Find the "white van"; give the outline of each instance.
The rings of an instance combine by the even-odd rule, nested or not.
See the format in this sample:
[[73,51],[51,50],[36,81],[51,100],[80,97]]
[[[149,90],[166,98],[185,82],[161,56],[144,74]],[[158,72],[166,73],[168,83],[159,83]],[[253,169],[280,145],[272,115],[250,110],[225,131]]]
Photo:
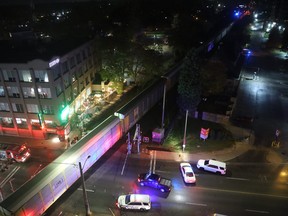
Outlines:
[[151,205],[150,196],[145,194],[130,194],[126,195],[120,195],[117,200],[116,205],[121,209],[127,209],[134,210],[147,211],[151,209]]
[[217,174],[220,174],[225,175],[226,173],[226,163],[224,162],[222,162],[212,159],[205,160],[201,159],[197,161],[197,168],[203,170],[213,172]]

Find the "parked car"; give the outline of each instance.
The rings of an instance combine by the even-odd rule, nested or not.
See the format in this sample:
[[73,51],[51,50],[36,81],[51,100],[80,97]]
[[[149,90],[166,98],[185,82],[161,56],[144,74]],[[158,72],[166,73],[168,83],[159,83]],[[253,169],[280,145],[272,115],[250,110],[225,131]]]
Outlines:
[[203,159],[199,159],[197,163],[197,168],[201,170],[212,172],[218,174],[225,175],[226,173],[226,163],[224,162],[218,161],[214,159],[209,159],[205,160]]
[[196,178],[193,170],[190,164],[191,163],[182,162],[184,163],[180,163],[180,169],[183,179],[185,183],[195,184],[196,182]]
[[159,190],[162,192],[170,192],[172,185],[172,181],[169,179],[164,178],[157,174],[151,173],[143,173],[138,175],[138,183],[142,186],[146,186],[154,188]]
[[116,206],[121,209],[138,210],[143,211],[147,211],[151,209],[151,203],[150,196],[145,194],[129,194],[127,195],[120,195],[117,200],[116,202]]

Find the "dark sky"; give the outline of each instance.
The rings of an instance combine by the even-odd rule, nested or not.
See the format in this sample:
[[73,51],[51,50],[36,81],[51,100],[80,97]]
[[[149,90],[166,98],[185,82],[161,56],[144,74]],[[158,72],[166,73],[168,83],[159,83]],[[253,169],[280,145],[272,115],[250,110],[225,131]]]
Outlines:
[[[96,0],[34,0],[32,1],[36,4],[41,3],[54,3],[71,2],[81,2],[94,1],[98,1]],[[32,0],[0,0],[0,5],[17,5],[21,4],[22,5],[27,4],[25,5],[30,4],[30,1]]]

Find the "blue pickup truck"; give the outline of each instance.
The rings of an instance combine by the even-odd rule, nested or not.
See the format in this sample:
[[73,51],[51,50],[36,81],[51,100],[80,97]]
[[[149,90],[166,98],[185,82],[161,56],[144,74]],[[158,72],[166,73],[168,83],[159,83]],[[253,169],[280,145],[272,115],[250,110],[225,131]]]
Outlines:
[[172,181],[169,179],[164,178],[157,174],[151,173],[143,173],[138,175],[138,182],[140,186],[146,186],[154,188],[159,190],[162,192],[170,192],[172,187]]

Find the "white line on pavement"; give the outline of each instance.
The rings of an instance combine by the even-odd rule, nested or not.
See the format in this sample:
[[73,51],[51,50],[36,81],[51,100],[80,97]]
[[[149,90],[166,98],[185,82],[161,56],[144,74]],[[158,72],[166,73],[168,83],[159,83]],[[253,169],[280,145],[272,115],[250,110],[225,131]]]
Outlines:
[[21,167],[18,166],[14,167],[14,168],[6,177],[0,184],[0,188],[4,186],[14,175],[20,168]]
[[189,205],[202,206],[207,206],[207,204],[197,203],[193,203],[187,202],[185,203]]
[[122,168],[121,175],[123,175],[126,164],[128,156],[128,152],[127,152],[125,160]]
[[154,162],[153,167],[153,173],[155,173],[156,163],[156,155],[157,151],[154,151],[154,159],[153,164]]
[[[95,191],[90,189],[86,189],[86,192],[93,192],[94,194]],[[84,189],[81,188],[76,189],[82,191]]]
[[249,181],[249,179],[243,178],[237,178],[229,177],[225,177],[228,179],[235,180],[248,181]]
[[115,216],[115,215],[111,209],[110,207],[109,209],[110,211],[113,216]]
[[245,211],[249,212],[260,213],[265,214],[269,214],[269,212],[267,211],[254,210],[250,209],[245,209]]

